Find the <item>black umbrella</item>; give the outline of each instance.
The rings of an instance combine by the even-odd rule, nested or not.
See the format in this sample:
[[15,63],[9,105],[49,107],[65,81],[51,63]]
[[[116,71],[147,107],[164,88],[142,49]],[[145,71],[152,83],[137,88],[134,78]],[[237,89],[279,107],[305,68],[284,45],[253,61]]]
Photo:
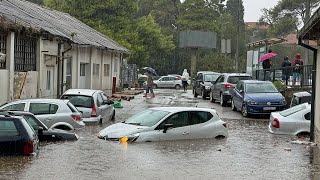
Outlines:
[[146,67],[142,68],[146,71],[147,71],[154,76],[158,76],[157,72],[152,68],[150,67]]

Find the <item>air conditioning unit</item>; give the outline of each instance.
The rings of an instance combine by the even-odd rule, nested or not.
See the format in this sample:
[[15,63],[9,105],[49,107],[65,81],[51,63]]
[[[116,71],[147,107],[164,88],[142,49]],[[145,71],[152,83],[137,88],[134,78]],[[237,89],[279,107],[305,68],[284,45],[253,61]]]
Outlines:
[[0,63],[3,62],[5,62],[6,58],[6,54],[0,52]]

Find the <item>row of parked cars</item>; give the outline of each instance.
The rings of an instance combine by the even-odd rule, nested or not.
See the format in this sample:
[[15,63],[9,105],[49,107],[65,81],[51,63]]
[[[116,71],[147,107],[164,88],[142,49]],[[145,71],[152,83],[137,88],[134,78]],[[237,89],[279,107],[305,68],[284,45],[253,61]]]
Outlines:
[[84,128],[85,123],[92,122],[102,123],[110,120],[114,120],[115,116],[115,111],[113,105],[113,101],[109,100],[105,93],[99,90],[77,89],[70,89],[63,94],[60,99],[36,99],[14,100],[6,103],[0,106],[0,154],[29,154],[37,152],[39,145],[38,146],[39,141],[62,140],[77,140],[78,136],[72,130]]
[[244,117],[247,117],[251,115],[262,114],[270,114],[269,130],[271,133],[296,135],[303,134],[308,134],[310,131],[310,119],[311,103],[310,105],[311,95],[309,92],[303,92],[295,93],[290,102],[289,109],[286,101],[284,97],[270,81],[263,81],[253,80],[249,74],[235,73],[219,73],[207,71],[202,71],[197,73],[197,77],[193,79],[193,93],[194,97],[201,95],[203,99],[209,98],[211,102],[219,102],[221,106],[231,105],[232,110],[241,112]]

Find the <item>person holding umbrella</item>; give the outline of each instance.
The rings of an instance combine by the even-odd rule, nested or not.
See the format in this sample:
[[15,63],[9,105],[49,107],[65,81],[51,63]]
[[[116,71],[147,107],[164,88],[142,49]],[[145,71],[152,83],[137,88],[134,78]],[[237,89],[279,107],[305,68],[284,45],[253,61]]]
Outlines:
[[270,80],[270,70],[272,66],[272,62],[271,58],[275,57],[276,56],[278,55],[276,53],[272,53],[272,50],[269,50],[268,53],[267,53],[261,57],[259,61],[262,62],[262,66],[264,71],[264,80]]
[[153,91],[153,75],[156,75],[157,77],[157,74],[155,70],[149,67],[144,67],[146,68],[142,68],[145,70],[145,74],[147,77],[147,82],[146,91],[143,97],[147,97],[147,95],[149,92],[149,90],[152,95],[151,98],[154,98],[155,96],[154,92]]

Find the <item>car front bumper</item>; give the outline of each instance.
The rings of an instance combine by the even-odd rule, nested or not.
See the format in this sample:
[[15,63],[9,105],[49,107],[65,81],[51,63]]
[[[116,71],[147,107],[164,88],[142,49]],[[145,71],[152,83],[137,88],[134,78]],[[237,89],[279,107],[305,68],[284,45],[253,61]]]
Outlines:
[[272,105],[274,106],[270,105],[271,106],[263,105],[247,105],[247,110],[249,114],[270,114],[271,112],[280,111],[284,110],[286,106],[284,105]]

